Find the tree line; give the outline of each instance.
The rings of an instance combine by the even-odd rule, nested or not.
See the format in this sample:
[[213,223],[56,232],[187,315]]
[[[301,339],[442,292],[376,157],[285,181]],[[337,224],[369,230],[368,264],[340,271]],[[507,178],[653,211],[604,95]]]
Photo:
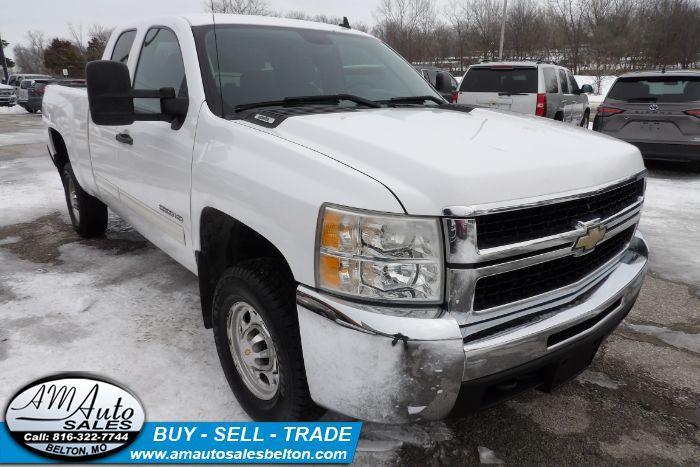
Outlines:
[[[539,60],[560,63],[580,74],[604,75],[642,69],[677,68],[691,68],[700,66],[700,0],[509,0],[505,16],[506,22],[503,58],[513,60]],[[374,25],[366,25],[350,19],[351,27],[375,34],[413,63],[431,64],[462,73],[469,64],[498,58],[504,0],[380,0],[373,14]],[[12,59],[17,68],[25,72],[48,73],[59,76],[65,68],[71,77],[83,77],[86,62],[100,57],[111,32],[107,27],[94,25],[84,32],[83,27],[69,24],[70,37],[47,40],[40,31],[28,31],[25,44],[14,45]],[[269,0],[203,0],[203,6],[208,12],[269,15],[339,24],[343,18],[323,15],[310,15],[302,11],[278,12],[271,10]]]
[[[613,74],[633,70],[667,67],[689,68],[700,65],[700,0],[509,0],[506,12],[504,59],[553,61],[567,66],[576,73]],[[500,0],[380,0],[374,13],[375,25],[369,26],[351,21],[352,27],[375,34],[413,63],[428,63],[461,72],[471,63],[498,58],[504,2]],[[209,12],[273,15],[338,24],[343,18],[308,15],[302,12],[275,13],[267,0],[206,0],[202,3]]]
[[14,56],[12,60],[18,70],[27,73],[49,74],[55,76],[63,76],[63,69],[68,70],[68,76],[72,78],[84,78],[84,71],[86,63],[90,61],[100,59],[112,30],[100,25],[92,25],[85,31],[82,25],[68,24],[70,38],[55,38],[48,40],[42,31],[31,30],[27,32],[25,44],[16,44],[12,49]]
[[[568,66],[576,73],[613,74],[632,70],[668,67],[689,68],[700,64],[700,0],[509,0],[506,12],[504,59],[553,61]],[[452,0],[442,6],[428,0],[382,0],[375,14],[376,25],[372,31],[412,62],[428,62],[462,72],[469,63],[498,58],[503,8],[503,0]]]

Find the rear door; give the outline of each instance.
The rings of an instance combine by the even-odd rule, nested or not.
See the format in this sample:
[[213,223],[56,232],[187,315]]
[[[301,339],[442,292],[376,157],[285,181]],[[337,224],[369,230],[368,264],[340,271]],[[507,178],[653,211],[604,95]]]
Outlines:
[[566,73],[563,69],[559,68],[557,71],[559,80],[560,87],[562,94],[562,101],[561,105],[562,111],[562,121],[569,123],[572,121],[572,107],[574,103],[573,95],[572,95]]
[[688,143],[700,143],[700,76],[676,75],[669,75],[646,77],[630,77],[618,79],[609,92],[603,105],[611,108],[617,113],[599,119],[599,130],[631,142]]
[[538,86],[538,72],[535,66],[523,66],[491,65],[489,66],[472,66],[467,72],[459,88],[458,103],[475,106],[493,108],[512,111],[525,114],[534,114],[536,109]]
[[22,102],[26,102],[28,99],[28,89],[31,85],[32,84],[32,80],[26,79],[21,81],[18,92],[18,100]]
[[568,69],[566,73],[571,94],[571,100],[572,124],[578,125],[582,122],[586,104],[587,104],[587,98],[586,94],[581,93],[580,89],[572,73]]

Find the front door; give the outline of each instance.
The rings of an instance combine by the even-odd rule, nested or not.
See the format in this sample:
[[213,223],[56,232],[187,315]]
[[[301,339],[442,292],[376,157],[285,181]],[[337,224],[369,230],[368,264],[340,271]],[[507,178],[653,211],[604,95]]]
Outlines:
[[[137,121],[120,129],[120,148],[118,152],[119,164],[124,167],[118,180],[120,203],[125,210],[124,214],[148,239],[187,267],[193,267],[190,243],[190,176],[197,109],[190,107],[184,121],[175,122],[155,121]],[[158,26],[150,29],[146,32],[140,51],[133,78],[133,88],[139,90],[152,90],[167,87],[174,88],[178,97],[188,97],[186,73],[181,51],[176,34],[170,28]],[[160,114],[161,110],[159,99],[138,98],[133,101],[135,113]]]
[[[119,208],[119,192],[116,180],[121,170],[118,160],[118,152],[121,148],[116,138],[121,129],[115,126],[89,124],[90,155],[96,186],[105,201],[114,208]],[[121,63],[128,64],[136,33],[136,29],[130,29],[122,32],[115,43],[110,59]]]

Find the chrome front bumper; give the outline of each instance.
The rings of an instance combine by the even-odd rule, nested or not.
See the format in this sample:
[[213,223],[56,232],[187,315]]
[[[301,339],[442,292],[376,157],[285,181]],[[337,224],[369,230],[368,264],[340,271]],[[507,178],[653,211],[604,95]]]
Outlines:
[[574,302],[559,306],[515,327],[510,327],[489,336],[464,339],[459,325],[453,314],[440,308],[424,308],[384,307],[351,302],[301,286],[297,289],[297,306],[304,359],[311,396],[319,405],[346,415],[370,421],[394,423],[445,418],[452,410],[464,383],[507,371],[557,352],[619,322],[632,306],[642,285],[647,266],[648,248],[638,231],[618,264],[591,290]]

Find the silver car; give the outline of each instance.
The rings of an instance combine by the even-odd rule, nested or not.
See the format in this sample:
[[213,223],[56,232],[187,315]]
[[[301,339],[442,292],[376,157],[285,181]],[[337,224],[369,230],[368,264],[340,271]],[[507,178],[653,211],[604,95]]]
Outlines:
[[593,130],[619,138],[637,146],[645,159],[655,159],[693,162],[700,169],[700,71],[669,71],[665,72],[639,72],[622,75],[615,81],[606,97],[599,107],[594,121]]
[[457,103],[471,106],[496,108],[520,113],[540,116],[580,126],[587,127],[590,116],[590,108],[586,94],[594,91],[590,85],[579,87],[572,73],[564,67],[544,62],[483,62],[469,67],[462,80],[457,97]]

